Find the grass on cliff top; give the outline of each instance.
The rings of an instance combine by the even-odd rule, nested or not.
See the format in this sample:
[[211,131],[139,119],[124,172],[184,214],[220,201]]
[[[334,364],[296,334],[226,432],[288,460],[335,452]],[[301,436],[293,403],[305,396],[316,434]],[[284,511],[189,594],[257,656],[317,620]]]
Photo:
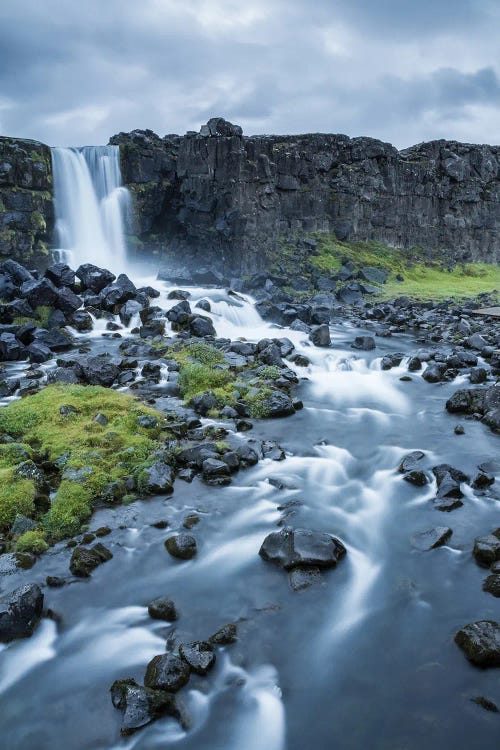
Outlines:
[[[336,271],[341,267],[343,258],[351,259],[357,266],[371,266],[383,269],[389,273],[388,282],[381,287],[380,298],[389,299],[403,295],[424,300],[436,300],[454,297],[472,297],[485,292],[490,293],[500,290],[500,267],[494,264],[476,263],[456,265],[454,269],[450,271],[437,262],[429,260],[419,248],[408,250],[389,247],[376,242],[358,242],[352,243],[340,242],[332,234],[317,234],[318,246],[318,255],[312,257],[311,262],[323,272]],[[404,279],[401,283],[395,279],[399,273]]]
[[[0,409],[0,435],[13,437],[17,442],[0,444],[0,528],[9,529],[18,513],[33,518],[39,523],[37,544],[40,536],[52,541],[77,533],[105,492],[110,482],[122,480],[142,467],[159,444],[161,414],[135,401],[131,396],[98,386],[55,384]],[[55,461],[69,476],[61,480],[51,501],[49,511],[42,515],[37,513],[36,502],[37,488],[33,479],[19,476],[16,472],[20,463],[33,458]],[[136,421],[140,415],[155,416],[159,426],[148,429],[140,426]],[[98,413],[103,413],[109,422],[104,426],[93,420]]]

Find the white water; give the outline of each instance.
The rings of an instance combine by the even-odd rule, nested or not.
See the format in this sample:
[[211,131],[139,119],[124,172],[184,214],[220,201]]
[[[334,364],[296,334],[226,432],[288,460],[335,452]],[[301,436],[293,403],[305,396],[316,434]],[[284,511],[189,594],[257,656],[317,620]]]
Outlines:
[[76,148],[52,148],[52,157],[54,180],[54,197],[56,220],[56,245],[55,256],[75,268],[84,263],[93,263],[101,267],[109,268],[118,273],[126,270],[126,247],[124,227],[130,212],[130,194],[122,185],[118,145]]

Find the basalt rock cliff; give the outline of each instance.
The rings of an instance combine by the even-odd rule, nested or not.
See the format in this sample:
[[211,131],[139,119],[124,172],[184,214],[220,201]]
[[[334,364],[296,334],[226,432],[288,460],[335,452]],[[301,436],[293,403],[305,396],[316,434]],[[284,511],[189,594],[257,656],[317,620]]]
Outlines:
[[500,147],[444,141],[427,142],[399,152],[394,146],[369,138],[350,138],[344,135],[243,136],[240,128],[220,119],[213,119],[198,133],[160,138],[149,130],[116,135],[110,141],[121,146],[123,178],[135,197],[136,213],[135,235],[147,246],[158,245],[167,267],[191,260],[202,266],[214,262],[239,271],[257,270],[278,255],[283,242],[303,242],[315,232],[331,231],[341,240],[375,240],[401,248],[422,247],[435,257],[447,256],[455,260],[498,262],[500,241]]
[[[314,245],[314,232],[332,232],[341,240],[374,240],[400,248],[422,247],[431,257],[463,261],[499,262],[500,230],[500,147],[443,141],[425,143],[400,151],[389,144],[369,138],[350,138],[344,135],[244,136],[240,128],[220,118],[214,118],[198,132],[160,137],[148,129],[114,135],[110,142],[120,145],[123,180],[133,195],[135,210],[132,226],[127,227],[132,251],[139,255],[160,254],[165,274],[178,265],[210,266],[237,273],[259,270],[277,260],[284,246],[298,246],[304,258]],[[28,262],[42,258],[53,235],[50,150],[37,142],[0,138],[0,253]]]
[[28,264],[38,265],[47,259],[53,235],[53,216],[51,154],[49,147],[36,141],[0,137],[0,260],[9,257]]

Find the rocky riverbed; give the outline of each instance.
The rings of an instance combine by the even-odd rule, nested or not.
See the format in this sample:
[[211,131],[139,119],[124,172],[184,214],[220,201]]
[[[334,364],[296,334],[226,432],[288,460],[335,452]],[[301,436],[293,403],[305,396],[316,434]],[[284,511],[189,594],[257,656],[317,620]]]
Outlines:
[[[381,302],[360,294],[343,302],[333,291],[294,296],[271,279],[242,279],[235,291],[206,284],[217,279],[191,275],[188,284],[140,281],[86,264],[74,271],[64,264],[53,264],[42,277],[9,260],[0,268],[2,384],[2,470],[24,503],[12,506],[12,492],[1,495],[6,509],[0,560],[2,603],[0,607],[2,730],[7,742],[20,748],[113,748],[122,732],[137,749],[164,746],[290,750],[311,746],[374,747],[470,747],[477,737],[493,743],[498,731],[499,684],[500,640],[498,620],[500,537],[498,510],[500,399],[499,322],[474,315],[487,299],[418,304],[407,297]],[[27,685],[41,698],[25,721],[23,697]]]

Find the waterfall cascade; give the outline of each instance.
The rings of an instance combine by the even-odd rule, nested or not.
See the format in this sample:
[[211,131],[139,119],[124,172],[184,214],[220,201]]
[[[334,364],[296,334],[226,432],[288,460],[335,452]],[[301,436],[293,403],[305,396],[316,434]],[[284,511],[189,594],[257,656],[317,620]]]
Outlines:
[[124,227],[130,212],[131,203],[129,191],[121,185],[119,146],[98,146],[77,148],[52,148],[52,159],[54,182],[54,197],[56,220],[56,257],[74,267],[87,262],[111,268],[115,273],[126,270],[126,248]]

